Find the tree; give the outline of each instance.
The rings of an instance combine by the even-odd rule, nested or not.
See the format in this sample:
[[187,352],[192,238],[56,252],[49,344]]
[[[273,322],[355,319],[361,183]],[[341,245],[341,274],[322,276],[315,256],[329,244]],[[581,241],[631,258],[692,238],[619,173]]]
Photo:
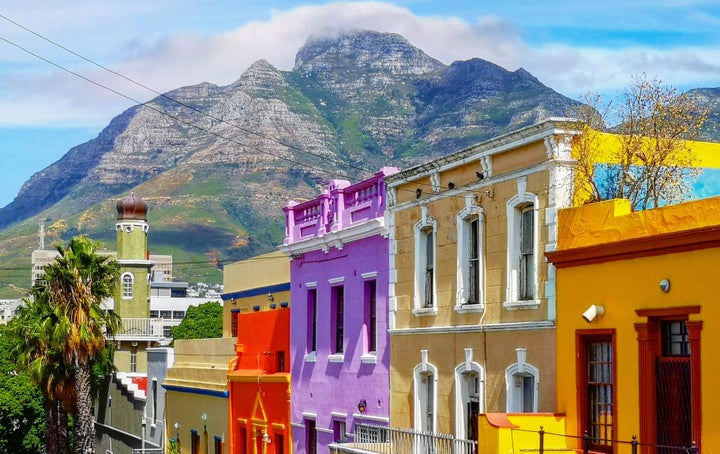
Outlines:
[[[59,257],[45,269],[45,283],[32,288],[32,298],[26,311],[20,317],[26,322],[18,333],[25,340],[24,346],[20,346],[19,365],[25,368],[35,383],[39,385],[49,404],[48,410],[49,432],[53,431],[52,425],[58,420],[62,426],[62,412],[70,412],[73,416],[73,442],[75,453],[95,453],[94,438],[92,369],[99,363],[104,364],[108,361],[105,333],[111,335],[119,329],[120,321],[118,316],[104,309],[102,303],[105,298],[111,297],[118,279],[119,266],[112,257],[98,255],[99,243],[82,236],[71,238],[68,248],[57,246]],[[62,451],[64,446],[58,444],[47,448]]]
[[179,325],[171,328],[171,334],[173,340],[184,339],[218,338],[222,337],[223,320],[223,308],[218,302],[207,302],[197,306],[193,306],[189,307],[185,317]]
[[27,375],[17,372],[13,356],[14,343],[8,326],[0,325],[0,452],[11,452],[21,454],[29,454],[42,452],[43,444],[43,436],[46,426],[45,412],[43,406],[43,396],[39,389],[33,385]]
[[[623,92],[618,103],[606,102],[600,95],[590,95],[585,98],[586,105],[578,107],[572,115],[581,120],[580,131],[573,145],[573,154],[577,162],[575,188],[575,203],[586,203],[615,198],[629,199],[633,207],[639,209],[653,208],[663,204],[676,203],[685,200],[691,192],[691,184],[700,172],[696,156],[689,141],[697,139],[701,136],[701,129],[708,115],[708,110],[700,106],[697,99],[672,87],[664,86],[658,79],[649,79],[645,75],[633,77],[634,82]],[[609,119],[615,119],[619,123],[612,130],[618,140],[614,142],[604,133]]]

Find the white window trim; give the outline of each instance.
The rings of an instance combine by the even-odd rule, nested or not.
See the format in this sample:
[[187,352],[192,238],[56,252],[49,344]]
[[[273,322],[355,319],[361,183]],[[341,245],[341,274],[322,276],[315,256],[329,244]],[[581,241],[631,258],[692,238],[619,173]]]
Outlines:
[[[508,222],[507,237],[506,299],[503,305],[506,310],[527,309],[538,309],[540,304],[538,297],[539,292],[538,275],[539,265],[538,260],[539,248],[539,199],[535,194],[526,192],[526,177],[522,177],[517,180],[518,193],[507,201],[507,218]],[[533,207],[533,291],[534,299],[524,300],[519,299],[519,293],[520,245],[520,229],[521,209],[529,205]]]
[[462,363],[455,368],[455,437],[461,439],[467,439],[465,423],[467,418],[466,411],[466,403],[464,397],[464,385],[463,374],[470,372],[475,372],[478,374],[479,386],[479,413],[484,413],[485,393],[485,376],[483,367],[475,362],[471,361]]
[[414,417],[414,427],[417,431],[422,429],[422,421],[425,416],[420,404],[420,386],[423,375],[431,375],[433,380],[433,415],[432,428],[428,428],[427,432],[436,433],[437,423],[438,370],[437,367],[427,361],[427,350],[421,350],[422,362],[415,367],[413,371],[413,395],[414,403],[413,407]]
[[[135,282],[134,275],[130,272],[124,272],[121,277],[121,293],[122,291],[121,298],[124,300],[132,300],[134,296],[134,280]],[[130,277],[130,296],[126,296],[125,287],[126,283],[125,282],[125,277]]]
[[[457,289],[455,310],[460,313],[471,312],[480,312],[484,310],[485,301],[484,297],[485,275],[485,265],[483,245],[484,237],[484,214],[482,208],[473,204],[474,199],[470,195],[466,197],[466,206],[458,214],[456,218],[457,236]],[[478,290],[479,300],[477,304],[467,304],[469,293],[470,285],[468,272],[470,256],[469,252],[470,232],[471,223],[476,217],[479,221],[478,226],[478,237],[480,244],[478,253],[479,259],[479,286]]]
[[[418,315],[433,315],[437,314],[437,229],[437,223],[435,219],[428,216],[427,206],[422,206],[422,219],[416,223],[414,229],[415,253],[415,275],[414,290],[415,288],[413,314]],[[435,249],[433,256],[433,290],[432,299],[433,303],[431,307],[424,307],[425,283],[425,269],[427,253],[425,249],[425,240],[429,229],[433,237],[433,245]]]
[[343,363],[344,361],[344,353],[336,353],[334,354],[329,354],[327,358],[329,363]]
[[506,411],[509,413],[517,413],[516,404],[517,397],[515,393],[515,385],[514,376],[518,374],[525,375],[529,375],[534,377],[533,402],[533,412],[538,412],[539,394],[539,386],[540,380],[539,371],[540,370],[528,363],[524,363],[521,365],[514,363],[505,369],[506,393]]

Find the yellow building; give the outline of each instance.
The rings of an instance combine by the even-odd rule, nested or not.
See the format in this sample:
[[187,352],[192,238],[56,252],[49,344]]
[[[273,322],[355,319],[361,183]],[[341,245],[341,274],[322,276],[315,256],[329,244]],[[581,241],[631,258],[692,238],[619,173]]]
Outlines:
[[226,265],[223,274],[224,292],[222,296],[224,309],[223,337],[237,337],[235,317],[238,313],[256,310],[264,310],[285,307],[289,306],[290,296],[290,260],[283,252],[274,252]]
[[555,307],[554,278],[544,259],[544,253],[555,248],[557,210],[571,205],[573,170],[570,152],[573,131],[567,130],[568,120],[552,119],[387,177],[390,240],[391,425],[431,432],[452,433],[459,438],[477,439],[477,414],[488,412],[547,412],[555,409]]
[[720,254],[720,198],[711,198],[634,213],[626,200],[615,200],[559,211],[557,251],[546,255],[556,268],[557,298],[557,343],[562,346],[557,353],[557,410],[566,414],[568,434],[580,436],[587,430],[591,449],[616,453],[631,453],[631,438],[636,435],[644,453],[659,452],[653,445],[690,446],[694,441],[705,453],[720,449],[720,434],[714,414],[716,403],[720,401],[720,389],[715,385],[718,354],[714,347],[720,343],[720,306],[716,302],[720,289],[720,272],[717,265]]

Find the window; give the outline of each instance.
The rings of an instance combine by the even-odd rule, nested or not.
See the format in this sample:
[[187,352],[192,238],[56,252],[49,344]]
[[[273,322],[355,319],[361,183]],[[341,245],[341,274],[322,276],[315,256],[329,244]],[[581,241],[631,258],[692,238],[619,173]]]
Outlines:
[[157,383],[157,378],[153,376],[152,381],[151,389],[152,395],[152,423],[154,424],[157,419],[157,400],[158,396]]
[[436,286],[436,256],[435,252],[436,244],[436,224],[434,220],[427,215],[427,208],[425,205],[422,209],[422,218],[415,226],[415,311],[421,313],[434,312],[436,308],[435,302]]
[[282,433],[278,433],[276,434],[275,435],[275,440],[276,448],[275,452],[278,454],[284,454],[284,437]]
[[510,198],[507,203],[508,230],[507,235],[507,266],[506,279],[507,279],[505,308],[511,310],[521,308],[526,309],[539,307],[538,286],[538,272],[537,267],[539,246],[538,242],[539,210],[539,201],[535,195],[525,191],[526,178],[519,178],[517,182],[518,186],[518,194]]
[[231,313],[231,337],[237,337],[238,335],[238,317],[241,311],[237,310],[232,310]]
[[[223,454],[223,445],[222,438],[218,436],[214,436],[214,454]],[[283,451],[277,451],[280,453]]]
[[334,337],[332,347],[332,353],[343,353],[344,335],[344,286],[337,286],[332,288],[331,305],[332,303],[332,321]]
[[129,273],[124,273],[122,276],[122,299],[133,299],[133,284],[134,278],[133,274]]
[[675,356],[679,357],[690,356],[690,344],[688,336],[688,329],[685,321],[664,321],[661,323],[662,331],[662,338],[663,356]]
[[535,282],[534,277],[535,273],[534,258],[534,229],[533,224],[534,210],[534,206],[526,206],[521,209],[520,220],[520,262],[518,283],[519,287],[519,298],[522,300],[530,300],[534,299],[534,288]]
[[200,437],[197,431],[195,430],[191,430],[191,454],[200,454]]
[[462,439],[477,440],[478,434],[478,415],[484,411],[483,405],[484,403],[483,392],[484,375],[482,367],[478,364],[474,362],[467,362],[458,366],[455,371],[456,391],[455,407],[456,421],[456,437]]
[[427,350],[421,350],[422,360],[421,364],[417,365],[414,370],[414,425],[416,430],[424,432],[435,432],[437,418],[436,413],[437,389],[436,384],[438,375],[437,368],[433,365],[427,362]]
[[317,454],[317,445],[316,420],[309,420],[309,419],[305,421],[306,435],[306,450],[307,454]]
[[526,363],[521,365],[516,363],[506,369],[506,411],[510,413],[528,413],[537,412],[538,405],[539,373],[538,369],[531,365]]
[[160,313],[160,318],[165,319],[167,320],[172,319],[172,311],[166,310],[161,310]]
[[317,348],[317,289],[309,289],[307,296],[307,353],[315,352]]
[[365,323],[366,349],[367,353],[376,352],[377,348],[377,325],[376,292],[376,280],[369,280],[364,283],[365,319]]
[[614,406],[614,362],[613,339],[611,334],[604,335],[593,333],[579,336],[579,383],[585,388],[580,392],[578,405],[582,416],[581,429],[589,435],[589,445],[591,450],[609,452],[613,451],[612,445],[615,415]]
[[466,202],[466,207],[458,213],[456,220],[457,228],[457,287],[456,310],[465,311],[481,310],[484,302],[483,275],[483,231],[482,208],[474,205],[473,197],[467,197]]
[[150,313],[150,318],[159,318],[159,311],[155,310],[151,310]]
[[136,346],[132,346],[130,352],[130,372],[137,372],[137,348]]
[[181,320],[184,319],[185,315],[185,311],[173,311],[172,314],[172,318]]
[[277,362],[277,372],[285,372],[285,352],[283,351],[278,351],[276,352]]
[[334,442],[343,442],[347,441],[346,432],[346,422],[339,420],[333,420],[333,438]]

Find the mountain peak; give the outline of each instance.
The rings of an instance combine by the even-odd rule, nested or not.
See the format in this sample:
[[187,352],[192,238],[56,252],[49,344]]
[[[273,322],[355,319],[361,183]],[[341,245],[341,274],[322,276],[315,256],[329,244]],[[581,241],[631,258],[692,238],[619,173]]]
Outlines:
[[445,65],[429,56],[419,49],[413,46],[401,35],[367,30],[360,30],[339,35],[329,36],[317,36],[309,38],[305,45],[298,51],[295,63],[295,69],[307,73],[314,73],[318,70],[336,69],[345,66],[352,66],[363,69],[368,72],[392,72],[396,75],[420,75],[442,69]]

